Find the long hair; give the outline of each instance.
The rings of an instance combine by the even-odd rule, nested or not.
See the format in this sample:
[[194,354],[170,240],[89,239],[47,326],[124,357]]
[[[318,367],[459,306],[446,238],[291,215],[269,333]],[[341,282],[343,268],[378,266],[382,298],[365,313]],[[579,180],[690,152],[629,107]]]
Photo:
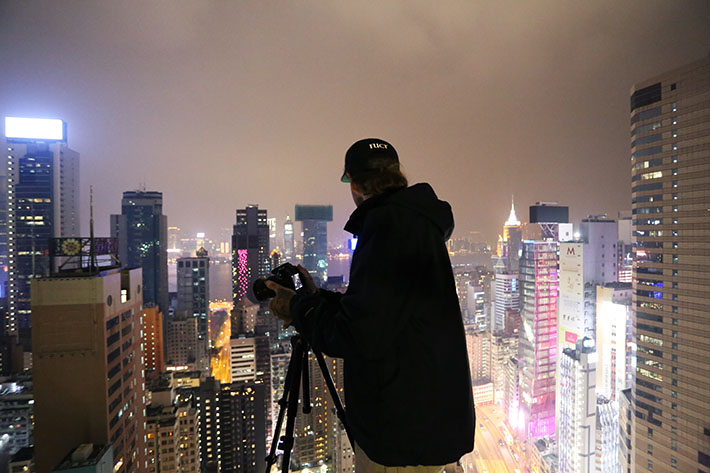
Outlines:
[[365,195],[370,196],[378,195],[388,191],[408,187],[408,181],[406,177],[401,171],[398,163],[393,163],[388,165],[383,168],[371,171],[362,172],[351,176],[351,180],[359,187],[361,192]]

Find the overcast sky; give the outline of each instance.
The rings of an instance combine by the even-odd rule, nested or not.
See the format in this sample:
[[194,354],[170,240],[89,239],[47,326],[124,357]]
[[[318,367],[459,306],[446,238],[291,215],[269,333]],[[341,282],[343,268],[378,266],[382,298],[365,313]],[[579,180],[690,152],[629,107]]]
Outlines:
[[82,227],[88,233],[88,185],[94,185],[97,234],[108,234],[108,214],[120,212],[121,192],[142,187],[163,192],[168,222],[190,232],[204,231],[214,238],[219,230],[234,225],[235,209],[254,202],[277,218],[280,227],[295,203],[334,204],[336,218],[329,231],[334,242],[353,207],[347,185],[339,182],[345,149],[357,139],[370,136],[385,138],[395,146],[411,183],[429,181],[442,199],[452,203],[459,237],[478,230],[481,239],[493,242],[508,213],[513,193],[520,218],[527,219],[527,207],[536,201],[558,201],[569,206],[575,222],[589,214],[609,213],[630,208],[629,89],[635,83],[710,54],[710,1],[696,1],[382,1],[69,1],[0,0],[0,115],[59,118],[69,123],[69,146],[81,153]]

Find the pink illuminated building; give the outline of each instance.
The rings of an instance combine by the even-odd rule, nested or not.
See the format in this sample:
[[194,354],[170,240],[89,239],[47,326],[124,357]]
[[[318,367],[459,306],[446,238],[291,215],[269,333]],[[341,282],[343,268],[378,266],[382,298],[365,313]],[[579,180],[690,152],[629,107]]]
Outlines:
[[529,440],[555,435],[555,375],[557,356],[557,308],[559,287],[558,258],[557,254],[559,245],[558,241],[524,241],[520,267],[521,303],[521,324],[519,344],[519,367],[520,371],[519,388],[519,422],[516,422],[521,436]]

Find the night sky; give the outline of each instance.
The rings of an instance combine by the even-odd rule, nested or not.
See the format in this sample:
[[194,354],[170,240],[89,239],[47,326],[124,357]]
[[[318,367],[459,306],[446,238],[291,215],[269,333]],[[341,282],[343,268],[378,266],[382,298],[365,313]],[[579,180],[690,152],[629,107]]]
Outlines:
[[89,185],[94,185],[97,234],[108,234],[108,214],[120,212],[121,191],[142,187],[163,192],[168,223],[192,233],[204,230],[214,239],[220,229],[233,226],[235,209],[256,202],[281,224],[296,203],[335,205],[335,220],[329,231],[333,242],[345,237],[340,231],[353,207],[348,186],[339,182],[345,149],[355,140],[370,136],[385,138],[396,147],[410,182],[430,181],[441,198],[452,203],[459,238],[479,230],[478,238],[493,243],[508,213],[513,193],[520,218],[527,218],[527,206],[539,200],[568,204],[575,222],[587,215],[630,209],[629,91],[632,84],[710,54],[710,3],[706,1],[375,1],[52,1],[0,0],[0,115],[59,118],[69,123],[69,146],[81,153],[82,230],[88,235]]

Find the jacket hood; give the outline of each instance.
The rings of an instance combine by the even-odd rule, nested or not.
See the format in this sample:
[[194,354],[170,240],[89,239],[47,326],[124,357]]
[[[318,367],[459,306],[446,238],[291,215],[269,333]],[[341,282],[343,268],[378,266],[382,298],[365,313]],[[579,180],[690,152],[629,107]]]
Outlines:
[[383,205],[394,205],[407,208],[428,218],[440,231],[444,241],[450,237],[454,228],[454,221],[450,205],[446,201],[439,200],[432,187],[427,183],[419,183],[407,188],[372,197],[361,204],[352,214],[345,227],[346,231],[357,235],[364,221],[364,217],[368,210]]

